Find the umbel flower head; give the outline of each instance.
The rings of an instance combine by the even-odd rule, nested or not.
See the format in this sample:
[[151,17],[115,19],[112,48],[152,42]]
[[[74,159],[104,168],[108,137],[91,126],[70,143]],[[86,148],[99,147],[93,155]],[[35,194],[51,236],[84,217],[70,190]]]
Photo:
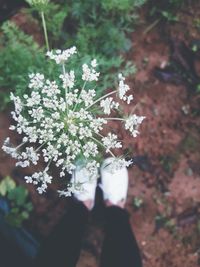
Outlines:
[[48,3],[49,5],[49,0],[25,0],[36,9],[41,12],[41,11],[45,11],[47,7]]
[[[15,107],[15,111],[11,112],[13,118],[17,124],[9,126],[11,130],[16,130],[18,134],[23,135],[21,144],[16,147],[11,146],[9,137],[6,139],[2,148],[7,153],[17,160],[16,166],[27,167],[31,164],[37,165],[41,157],[46,163],[45,169],[25,178],[26,182],[34,184],[40,194],[46,191],[53,178],[49,173],[49,167],[53,162],[60,170],[60,177],[64,177],[68,173],[72,173],[76,168],[76,162],[82,158],[85,162],[85,168],[89,173],[91,178],[97,178],[98,174],[97,169],[99,166],[99,156],[104,152],[111,154],[113,158],[112,169],[117,169],[132,163],[122,158],[115,157],[112,150],[121,148],[122,144],[118,139],[117,135],[111,132],[106,135],[102,135],[102,130],[110,120],[118,120],[131,135],[135,138],[139,133],[138,128],[145,117],[134,114],[124,118],[112,117],[108,117],[111,113],[115,115],[120,106],[120,102],[123,101],[130,104],[133,99],[133,95],[126,95],[130,88],[125,82],[125,78],[120,74],[118,88],[98,98],[96,92],[94,85],[98,80],[100,73],[96,71],[97,64],[96,59],[92,60],[90,64],[83,64],[81,77],[73,70],[65,71],[66,62],[77,52],[75,47],[63,51],[59,50],[47,52],[47,56],[61,66],[62,71],[57,82],[46,79],[44,75],[40,73],[30,74],[29,92],[21,98],[11,93],[11,98],[14,102]],[[76,187],[76,185],[68,184],[68,191],[59,191],[61,195],[70,195]],[[80,89],[76,84],[82,80],[82,86]],[[104,116],[100,116],[103,112]]]

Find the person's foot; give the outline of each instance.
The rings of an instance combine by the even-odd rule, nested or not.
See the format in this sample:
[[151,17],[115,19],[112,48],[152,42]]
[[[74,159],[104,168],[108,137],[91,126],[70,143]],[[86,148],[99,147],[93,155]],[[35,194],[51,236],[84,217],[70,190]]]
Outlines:
[[121,208],[124,208],[126,202],[128,186],[128,172],[126,167],[124,167],[115,171],[112,170],[112,165],[113,158],[107,158],[103,163],[100,169],[101,177],[101,188],[103,192],[103,195],[106,206],[117,206]]
[[[90,210],[94,207],[95,197],[96,188],[97,184],[97,176],[98,175],[94,176],[91,177],[88,171],[84,166],[85,165],[80,165],[78,166],[77,166],[72,176],[71,182],[74,183],[77,188],[74,192],[74,197],[80,201]],[[97,170],[97,174],[98,174],[98,168]]]

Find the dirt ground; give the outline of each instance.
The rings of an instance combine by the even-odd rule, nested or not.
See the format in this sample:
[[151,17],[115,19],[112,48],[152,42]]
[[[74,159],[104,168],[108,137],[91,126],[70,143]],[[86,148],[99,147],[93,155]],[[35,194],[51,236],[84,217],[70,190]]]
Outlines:
[[[133,48],[128,56],[136,65],[138,70],[134,77],[129,77],[129,83],[132,88],[137,106],[134,112],[147,117],[142,126],[140,136],[134,139],[127,135],[123,129],[118,128],[125,147],[130,152],[138,159],[136,165],[129,169],[129,187],[127,203],[126,207],[130,213],[130,221],[142,253],[144,267],[196,267],[200,265],[200,154],[199,130],[200,126],[200,117],[198,113],[200,94],[191,93],[186,85],[176,85],[159,81],[154,75],[154,67],[164,67],[170,59],[170,38],[176,37],[187,43],[195,38],[200,40],[200,31],[192,23],[200,10],[200,5],[198,4],[185,12],[183,9],[179,13],[179,22],[170,26],[159,24],[148,33],[144,34],[148,24],[145,20],[137,29],[132,36]],[[26,225],[29,229],[40,237],[48,234],[67,208],[67,199],[58,199],[52,188],[45,197],[38,196],[33,188],[29,186],[35,210],[30,222]],[[78,267],[98,267],[99,257],[103,240],[103,223],[96,218],[91,221],[84,240]],[[24,174],[18,169],[14,168],[14,161],[1,152],[0,169],[1,178],[10,173],[19,183],[23,183],[22,178]],[[8,134],[9,120],[9,111],[0,114],[0,137],[1,143]],[[134,106],[124,106],[125,112],[132,112]]]

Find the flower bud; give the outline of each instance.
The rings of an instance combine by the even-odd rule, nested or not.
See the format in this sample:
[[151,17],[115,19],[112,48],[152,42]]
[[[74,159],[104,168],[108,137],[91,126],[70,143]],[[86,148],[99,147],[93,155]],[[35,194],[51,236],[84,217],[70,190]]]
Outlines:
[[40,12],[44,12],[48,5],[49,1],[50,0],[27,0],[27,2]]

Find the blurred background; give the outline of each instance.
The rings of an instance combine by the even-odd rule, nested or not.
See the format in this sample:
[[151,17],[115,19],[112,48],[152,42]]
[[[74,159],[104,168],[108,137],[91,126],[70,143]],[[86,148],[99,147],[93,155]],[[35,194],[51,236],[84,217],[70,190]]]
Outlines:
[[[144,267],[200,267],[200,68],[200,2],[196,0],[75,0],[51,0],[45,13],[51,48],[65,48],[76,45],[83,62],[95,57],[99,64],[101,78],[97,89],[99,94],[112,87],[117,73],[122,72],[128,77],[128,81],[135,99],[133,106],[124,107],[127,113],[131,113],[137,102],[135,113],[146,116],[139,136],[134,140],[116,123],[118,134],[124,143],[124,152],[132,155],[135,164],[129,170],[129,188],[127,206],[132,226],[142,252]],[[53,228],[67,211],[70,204],[67,198],[59,198],[56,191],[57,185],[53,184],[46,194],[40,196],[31,185],[25,184],[23,176],[34,172],[35,168],[22,169],[15,166],[15,162],[1,150],[0,171],[0,267],[21,266],[28,266],[36,254],[42,241],[49,235]],[[1,147],[6,137],[10,135],[14,144],[19,143],[20,137],[8,129],[12,121],[10,113],[14,108],[10,100],[10,91],[21,97],[27,91],[28,74],[35,71],[48,74],[45,57],[45,44],[39,14],[25,1],[0,0],[0,143]],[[104,222],[97,194],[97,209],[95,209],[86,234],[78,267],[97,267],[104,235],[103,227]]]

